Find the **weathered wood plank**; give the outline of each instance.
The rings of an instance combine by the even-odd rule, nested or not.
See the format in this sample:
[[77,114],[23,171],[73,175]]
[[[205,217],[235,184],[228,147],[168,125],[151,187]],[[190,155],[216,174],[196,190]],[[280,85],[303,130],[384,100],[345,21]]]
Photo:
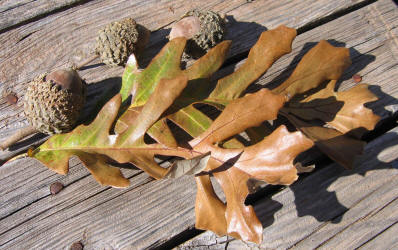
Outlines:
[[396,249],[398,246],[398,237],[397,239],[398,231],[398,223],[395,223],[395,224],[388,228],[380,234],[378,235],[373,239],[369,241],[359,248],[362,249],[366,249],[370,250],[379,249],[385,249],[389,247],[391,249]]
[[[154,182],[149,182],[140,174],[131,178],[132,183],[141,183],[138,187],[134,186],[121,195],[120,190],[101,188],[89,177],[83,178],[73,183],[65,189],[66,197],[59,197],[60,201],[53,206],[49,197],[57,199],[58,196],[45,196],[36,202],[16,211],[12,215],[5,218],[2,222],[6,227],[0,236],[1,243],[8,247],[16,246],[34,247],[39,246],[50,247],[54,246],[64,247],[76,240],[82,239],[89,248],[125,247],[130,246],[145,247],[158,244],[174,236],[183,230],[192,226],[194,221],[193,206],[195,193],[193,180],[189,178],[183,178],[174,183],[166,181]],[[305,34],[299,37],[294,46],[297,48],[291,56],[284,58],[286,64],[291,62],[306,42],[311,41],[318,36],[327,35],[330,31],[329,37],[337,36],[341,33],[348,33],[341,39],[349,39],[354,29],[358,28],[354,22],[358,21],[354,17],[365,15],[370,10],[364,9],[353,13],[338,23],[332,22],[324,26],[324,30],[315,30],[318,34],[313,34],[301,39]],[[377,60],[367,66],[374,69],[381,68],[381,71],[391,66],[394,61],[387,62],[392,53],[387,48],[382,46],[387,41],[379,26],[379,30],[369,40],[357,41],[361,46],[360,53],[366,53],[369,48],[371,54],[386,59],[381,61]],[[261,80],[266,82],[277,76],[284,68],[279,63],[271,74]],[[371,72],[366,76],[370,78],[376,77],[376,72]],[[44,168],[32,166],[32,171]],[[383,87],[383,81],[375,83]],[[26,221],[18,220],[19,217],[28,219]],[[9,164],[1,167],[8,170]],[[340,29],[334,28],[335,25],[340,25]],[[103,201],[111,196],[112,200]],[[344,22],[345,26],[341,28],[341,22]],[[63,235],[52,232],[64,232]],[[104,239],[105,231],[108,238]],[[361,31],[369,28],[362,27]],[[88,233],[84,236],[85,228]],[[392,75],[396,71],[390,70]],[[167,214],[164,218],[158,217]],[[350,79],[343,83],[349,83]],[[175,211],[181,208],[181,212]],[[17,164],[12,166],[18,168]],[[375,44],[380,46],[375,48]]]
[[[371,239],[381,232],[398,222],[398,195],[396,192],[392,192],[397,186],[398,182],[391,182],[386,184],[387,188],[386,190],[383,186],[382,190],[376,190],[381,192],[377,192],[377,196],[371,195],[370,199],[366,199],[366,202],[360,202],[362,207],[354,212],[365,211],[369,212],[362,218],[358,218],[358,220],[332,237],[328,239],[320,245],[320,249],[330,249],[330,247],[337,247],[347,249],[352,249],[357,248]],[[386,200],[383,199],[388,199],[389,203],[383,206],[380,206],[373,210],[368,210],[369,206],[374,205],[376,200],[379,205]],[[391,248],[394,246],[384,244],[384,248]],[[346,217],[354,217],[347,213]],[[382,249],[381,245],[377,248]],[[390,184],[394,183],[394,187]]]
[[57,0],[49,1],[41,0],[37,1],[27,0],[22,0],[16,1],[12,0],[0,1],[0,14],[1,12],[0,21],[0,31],[14,26],[25,22],[29,20],[34,19],[62,8],[66,8],[69,6],[80,3],[87,2],[80,0]]
[[[342,189],[341,193],[337,195],[340,201],[344,202],[345,200],[352,199],[354,202],[347,212],[333,219],[331,222],[318,227],[315,231],[296,244],[294,248],[301,249],[305,249],[319,247],[326,249],[330,249],[330,247],[336,247],[344,249],[352,249],[357,248],[373,237],[398,221],[398,217],[397,210],[398,204],[397,200],[398,196],[396,189],[398,182],[396,169],[391,169],[391,175],[386,175],[367,177],[372,186],[368,187],[361,184],[354,183],[354,185],[359,185],[359,189],[353,189],[348,185]],[[375,189],[371,188],[374,184],[380,182],[379,177],[384,184]],[[366,194],[358,200],[358,191]],[[397,140],[396,135],[391,135],[390,136]],[[397,159],[397,155],[395,155],[395,160]],[[387,153],[390,149],[386,149]]]
[[[67,185],[81,178],[86,171],[82,169],[79,161],[75,158],[71,163],[71,167],[70,172],[67,178],[63,178],[55,173],[47,171],[47,168],[38,168],[37,167],[37,162],[29,159],[24,159],[14,163],[8,168],[0,168],[1,183],[2,187],[0,191],[0,219],[8,216],[19,209],[24,207],[50,194],[49,185],[54,182],[61,179],[64,184]],[[31,168],[37,168],[37,170],[38,171],[32,172]],[[26,175],[26,173],[33,173],[32,175]],[[0,230],[3,228],[0,224]]]
[[[107,187],[100,187],[90,177],[84,178],[67,186],[57,196],[46,196],[21,210],[3,219],[1,224],[0,245],[6,248],[46,248],[57,249],[66,247],[76,240],[82,240],[88,249],[108,248],[119,249],[125,246],[135,246],[142,248],[164,238],[163,228],[167,227],[168,233],[177,234],[193,218],[192,209],[193,204],[191,199],[194,194],[194,189],[186,188],[186,192],[180,192],[181,185],[188,187],[195,186],[192,178],[181,178],[178,182],[166,181],[154,182],[143,172],[131,178],[132,186],[127,189],[115,189]],[[164,207],[174,208],[169,213],[165,213]],[[57,240],[48,238],[53,233]],[[169,225],[170,220],[178,222]],[[104,232],[111,237],[104,237]],[[158,197],[152,197],[155,193]],[[152,222],[158,225],[153,226]]]

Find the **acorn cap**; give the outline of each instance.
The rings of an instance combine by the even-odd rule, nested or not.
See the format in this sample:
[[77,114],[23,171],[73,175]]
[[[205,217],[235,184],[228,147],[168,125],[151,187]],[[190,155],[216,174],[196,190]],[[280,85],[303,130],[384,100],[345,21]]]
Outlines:
[[[218,13],[211,11],[207,11],[191,10],[184,15],[178,22],[174,24],[170,33],[170,40],[174,38],[179,36],[183,36],[189,39],[186,46],[185,51],[186,54],[196,59],[202,56],[209,50],[215,46],[224,39],[226,32],[226,26],[225,21]],[[198,29],[198,23],[201,26]]]
[[99,30],[96,42],[96,48],[95,50],[96,54],[100,56],[103,63],[110,65],[125,65],[130,55],[134,53],[138,57],[143,50],[149,39],[150,33],[144,26],[137,24],[135,20],[131,18],[125,18],[125,19],[108,24],[103,29]]
[[85,84],[75,70],[58,70],[48,74],[42,74],[29,83],[27,91],[25,95],[24,104],[24,108],[25,114],[31,125],[41,132],[52,135],[53,134],[68,132],[74,128],[85,101]]

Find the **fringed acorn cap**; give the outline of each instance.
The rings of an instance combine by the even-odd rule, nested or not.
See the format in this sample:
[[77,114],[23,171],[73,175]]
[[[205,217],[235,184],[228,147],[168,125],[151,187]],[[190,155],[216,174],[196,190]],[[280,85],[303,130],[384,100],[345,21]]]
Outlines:
[[215,46],[225,38],[226,31],[226,27],[225,20],[219,14],[212,11],[206,10],[208,11],[191,10],[184,15],[178,22],[174,24],[170,33],[170,39],[180,36],[184,36],[188,39],[185,51],[186,54],[194,58],[198,58],[204,55],[207,51]]
[[44,74],[39,76],[29,83],[27,91],[25,95],[24,106],[25,114],[32,126],[42,133],[51,134],[64,133],[73,129],[77,121],[85,101],[85,84],[75,70],[59,70],[48,74]]
[[131,18],[126,18],[122,20],[110,23],[98,32],[95,52],[100,56],[103,63],[110,65],[125,65],[128,59],[131,54],[140,54],[149,40],[150,32],[146,28],[141,25],[137,24],[135,20]]

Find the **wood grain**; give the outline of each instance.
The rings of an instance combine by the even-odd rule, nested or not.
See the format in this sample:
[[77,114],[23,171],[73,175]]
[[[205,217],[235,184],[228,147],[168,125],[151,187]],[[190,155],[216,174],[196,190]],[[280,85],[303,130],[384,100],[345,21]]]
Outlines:
[[360,249],[366,249],[370,250],[379,249],[385,249],[389,247],[391,249],[396,249],[398,246],[398,238],[396,237],[398,234],[398,223],[395,223],[384,231],[374,237],[374,238],[370,240],[360,247]]
[[36,18],[40,18],[40,17],[55,11],[78,3],[85,2],[81,0],[56,0],[50,1],[40,0],[36,1],[28,0],[22,0],[16,1],[10,0],[0,1],[0,32],[9,28]]
[[[368,213],[363,215],[365,216],[359,218],[354,222],[346,227],[342,227],[341,231],[331,237],[329,236],[328,240],[324,242],[320,245],[320,249],[330,249],[330,247],[336,247],[347,249],[357,248],[388,228],[393,225],[398,221],[398,194],[392,190],[396,189],[398,183],[397,181],[385,184],[387,187],[374,193],[378,196],[369,197],[366,202],[361,202],[362,207],[356,206],[355,213],[366,211]],[[383,205],[369,210],[369,206],[376,204],[375,203],[375,199],[379,205],[388,200],[389,203]],[[384,243],[383,248],[391,248],[394,246],[385,244]],[[354,217],[353,214],[347,214],[343,216]],[[382,245],[377,247],[381,249]],[[393,183],[394,187],[390,186]],[[310,237],[312,238],[319,239],[315,237]]]
[[[175,181],[151,181],[146,174],[130,170],[126,171],[132,183],[132,187],[122,190],[100,187],[80,164],[73,167],[70,174],[64,177],[53,174],[37,163],[33,163],[29,168],[25,168],[31,161],[26,159],[1,166],[0,186],[5,187],[4,194],[8,195],[0,198],[2,203],[12,200],[1,210],[0,245],[5,248],[65,248],[75,241],[81,240],[88,249],[102,248],[107,249],[129,247],[141,248],[157,246],[183,231],[193,226],[194,220],[193,210],[195,193],[194,182],[191,178],[182,178]],[[387,35],[396,33],[393,2],[382,1],[342,17],[299,36],[294,44],[295,49],[291,55],[282,58],[259,83],[266,83],[286,76],[283,72],[286,65],[297,61],[295,57],[307,42],[313,42],[325,37],[344,41],[364,55],[356,55],[357,63],[350,69],[352,73],[360,69],[365,79],[372,79],[371,83],[379,86],[393,97],[389,99],[383,99],[383,103],[394,105],[393,96],[397,93],[392,79],[398,74],[394,66],[395,46]],[[342,173],[341,169],[333,165],[325,172],[323,182],[310,183],[305,190],[313,190],[334,182]],[[277,203],[270,203],[268,207],[262,211],[258,211],[261,217],[284,204],[290,204],[294,201],[290,193]],[[104,74],[112,72],[117,76],[117,72],[106,66],[101,66],[102,73],[96,68],[85,71],[86,76],[92,75],[94,79],[105,79]],[[50,196],[47,187],[56,180],[66,183],[66,188],[55,196]],[[383,18],[391,23],[391,30],[374,16],[372,8],[377,8]],[[297,218],[294,205],[289,205],[288,215]],[[30,198],[24,198],[24,185],[31,189]],[[349,78],[350,71],[341,85],[344,87],[352,84]],[[374,159],[377,154],[371,154],[373,145],[368,145],[369,159]],[[236,66],[232,65],[220,73],[225,74]],[[11,181],[18,176],[17,185],[13,186]],[[82,7],[91,6],[93,14],[96,6],[86,4]],[[272,9],[274,19],[280,14]],[[373,56],[377,58],[370,63],[369,56]],[[336,212],[346,211],[338,206]],[[73,15],[65,10],[64,16]],[[36,183],[42,183],[41,188],[37,188]],[[367,22],[374,22],[373,26],[368,26]],[[19,85],[21,89],[24,83],[22,79]],[[365,165],[372,169],[376,165]],[[272,12],[266,12],[270,18]],[[319,199],[324,198],[320,192]],[[73,10],[79,12],[78,8]],[[23,177],[18,175],[24,173]]]

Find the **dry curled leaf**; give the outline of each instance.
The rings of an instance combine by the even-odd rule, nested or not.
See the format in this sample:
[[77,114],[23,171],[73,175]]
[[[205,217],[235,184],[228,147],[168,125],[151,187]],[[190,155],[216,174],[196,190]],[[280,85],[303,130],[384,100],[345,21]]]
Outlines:
[[184,175],[195,175],[201,173],[206,167],[210,158],[211,154],[210,152],[197,156],[190,159],[182,160],[175,161],[168,169],[167,173],[165,174],[164,178],[176,178],[180,177]]
[[[123,75],[121,93],[113,98],[105,105],[91,124],[79,126],[70,133],[54,136],[29,154],[60,174],[68,172],[68,159],[73,155],[79,157],[99,183],[124,188],[129,182],[111,162],[131,163],[155,178],[175,178],[187,174],[196,175],[197,193],[195,211],[197,228],[211,230],[220,235],[230,235],[246,241],[261,243],[263,228],[252,207],[244,204],[249,191],[248,181],[255,179],[272,184],[290,185],[298,178],[298,171],[308,171],[294,162],[296,156],[315,145],[332,158],[346,166],[352,165],[353,157],[359,153],[363,143],[358,137],[367,129],[372,129],[379,118],[363,105],[376,99],[363,84],[347,91],[339,92],[334,91],[336,81],[350,63],[348,49],[332,47],[327,41],[322,41],[305,55],[289,79],[272,91],[265,89],[242,96],[247,87],[265,72],[278,58],[291,51],[291,44],[297,33],[294,29],[281,26],[275,29],[263,32],[259,39],[250,51],[247,61],[233,73],[218,80],[215,86],[209,79],[223,64],[231,41],[223,41],[185,70],[180,69],[180,61],[186,42],[185,38],[175,38],[166,45],[145,69],[139,70],[133,55],[127,64]],[[286,116],[299,131],[290,133],[284,124],[273,130],[263,131],[262,122],[276,119],[278,114]],[[167,124],[170,120],[194,138],[186,142],[178,141]],[[223,111],[214,121],[193,104],[209,104]],[[154,160],[157,155],[182,157],[167,168],[162,167]],[[210,176],[214,176],[225,194],[226,203],[220,200],[213,189]],[[234,137],[244,131],[255,139],[247,147]],[[155,142],[148,142],[143,139],[148,134]],[[323,82],[330,82],[325,87]]]
[[[255,178],[275,184],[290,184],[297,179],[297,171],[293,163],[294,158],[299,154],[312,146],[312,142],[299,132],[291,133],[283,126],[259,143],[245,148],[229,149],[220,147],[216,144],[250,127],[257,125],[265,120],[275,119],[279,109],[284,105],[284,96],[276,95],[265,89],[230,102],[220,115],[204,133],[190,142],[192,149],[177,147],[171,148],[159,143],[146,144],[143,139],[146,130],[158,119],[161,114],[183,87],[187,80],[184,75],[172,80],[161,80],[134,123],[125,132],[115,135],[109,134],[109,130],[117,114],[121,101],[120,95],[116,96],[104,106],[93,123],[87,126],[81,125],[72,132],[67,134],[55,135],[33,152],[32,156],[41,161],[49,167],[60,172],[67,171],[68,158],[72,155],[77,155],[100,183],[116,186],[125,186],[127,182],[114,167],[106,166],[108,157],[121,163],[130,162],[134,164],[156,178],[161,178],[167,175],[167,170],[159,166],[154,160],[155,154],[183,157],[189,159],[211,153],[206,170],[211,171],[220,183],[226,195],[228,204],[225,209],[225,215],[226,224],[222,226],[221,234],[229,234],[248,241],[261,242],[262,225],[257,218],[252,207],[244,204],[248,189],[246,183],[249,178]],[[198,227],[210,217],[201,214],[209,212],[197,209]],[[169,90],[170,94],[161,96],[157,95]],[[156,103],[159,99],[163,100],[161,105]],[[166,100],[161,98],[165,96],[170,97]],[[205,190],[210,198],[209,190]],[[269,112],[259,112],[265,109]],[[219,226],[213,221],[213,226]],[[214,195],[213,200],[219,199]],[[58,157],[63,154],[62,158]]]
[[362,153],[365,143],[359,139],[365,132],[373,129],[381,117],[374,114],[372,110],[363,105],[378,99],[369,89],[367,84],[359,84],[348,90],[339,92],[335,91],[337,81],[341,76],[343,72],[351,63],[348,49],[335,47],[325,41],[321,41],[304,56],[290,77],[272,92],[287,95],[289,101],[281,111],[282,115],[286,116],[292,123],[318,146],[322,152],[346,168],[352,168],[357,155]]

